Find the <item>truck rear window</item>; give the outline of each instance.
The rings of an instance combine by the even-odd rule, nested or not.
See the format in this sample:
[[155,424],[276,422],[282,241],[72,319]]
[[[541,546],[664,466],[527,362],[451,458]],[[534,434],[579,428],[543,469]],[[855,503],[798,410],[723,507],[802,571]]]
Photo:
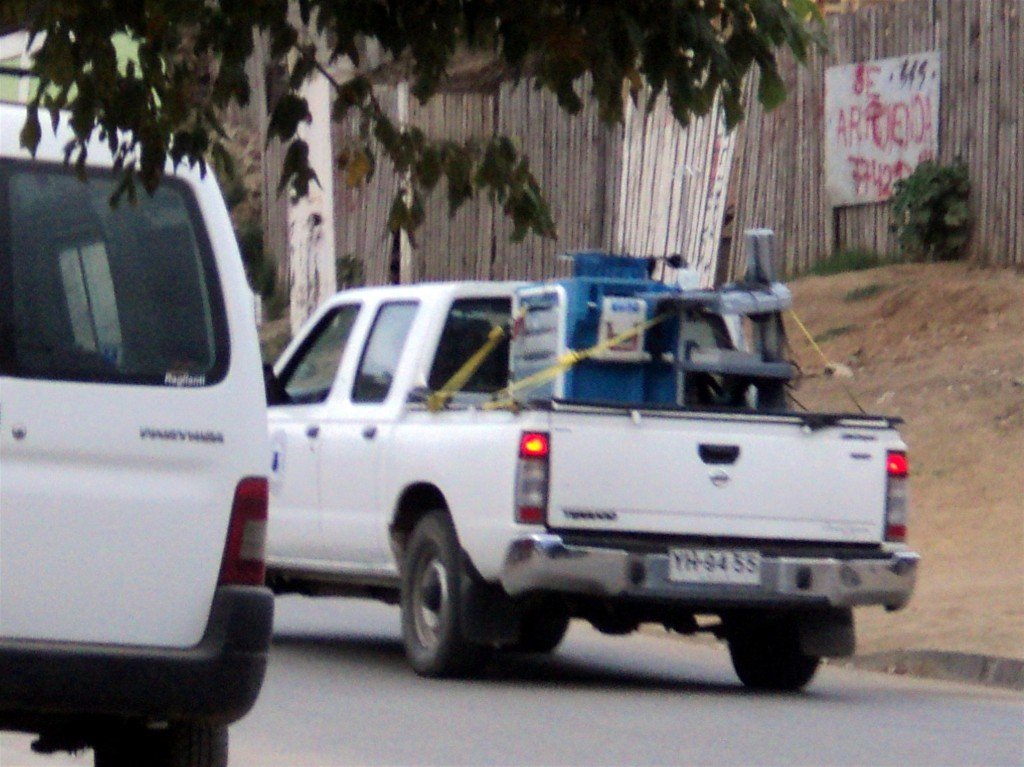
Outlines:
[[[511,299],[506,297],[472,298],[456,300],[450,310],[438,344],[428,381],[429,387],[435,391],[440,390],[487,341],[492,329],[497,326],[508,330],[511,314]],[[491,393],[504,389],[509,384],[509,341],[507,333],[464,384],[461,391]]]
[[113,208],[109,202],[117,180],[112,174],[93,170],[84,184],[63,166],[3,160],[0,164],[0,373],[17,377],[184,387],[207,386],[222,379],[229,364],[226,321],[215,265],[197,207],[187,184],[168,178],[152,196],[141,192],[135,204],[124,198]]

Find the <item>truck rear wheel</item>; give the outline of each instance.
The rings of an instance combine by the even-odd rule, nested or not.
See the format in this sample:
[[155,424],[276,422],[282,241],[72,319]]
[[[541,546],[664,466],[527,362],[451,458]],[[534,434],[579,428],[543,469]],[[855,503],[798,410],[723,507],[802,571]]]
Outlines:
[[799,628],[796,620],[788,617],[749,617],[728,622],[728,645],[734,669],[743,684],[752,689],[774,691],[798,691],[809,683],[820,665],[820,657],[806,654],[800,649]]
[[94,745],[94,767],[138,767],[143,764],[152,767],[228,767],[228,730],[226,726],[197,723],[175,723],[164,729],[149,729],[141,726],[127,725],[107,731]]
[[469,577],[462,564],[461,552],[451,520],[444,512],[436,511],[428,514],[417,523],[405,552],[401,583],[401,621],[404,646],[408,660],[418,674],[431,677],[466,676],[478,671],[486,659],[486,648],[467,639],[463,631],[460,596],[464,579]]

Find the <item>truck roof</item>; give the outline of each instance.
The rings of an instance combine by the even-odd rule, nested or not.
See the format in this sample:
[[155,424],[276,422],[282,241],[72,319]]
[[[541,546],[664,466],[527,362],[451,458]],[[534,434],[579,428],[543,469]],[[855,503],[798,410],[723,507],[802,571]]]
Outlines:
[[414,298],[431,301],[457,298],[464,295],[483,296],[511,296],[515,289],[530,283],[523,281],[445,281],[443,282],[427,282],[404,285],[396,285],[374,286],[346,289],[335,294],[325,303],[331,305],[344,301],[364,299],[391,299]]

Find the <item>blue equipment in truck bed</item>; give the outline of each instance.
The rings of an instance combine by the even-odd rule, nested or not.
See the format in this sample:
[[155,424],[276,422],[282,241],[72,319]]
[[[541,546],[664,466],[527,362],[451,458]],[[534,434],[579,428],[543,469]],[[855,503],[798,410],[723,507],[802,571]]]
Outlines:
[[[571,350],[587,349],[653,317],[658,296],[678,295],[678,289],[648,278],[648,260],[624,256],[612,256],[596,251],[571,254],[574,264],[574,277],[534,285],[520,290],[517,295],[516,316],[521,318],[513,332],[512,380],[519,380],[556,364],[560,356]],[[608,349],[597,358],[580,361],[558,378],[531,392],[530,398],[552,398],[623,403],[673,403],[676,397],[672,363],[664,357],[674,346],[671,323],[664,323]]]
[[[620,404],[732,407],[782,411],[788,403],[785,387],[796,371],[785,357],[785,331],[781,313],[792,304],[789,289],[775,281],[772,263],[774,236],[768,229],[747,232],[749,263],[745,280],[716,289],[686,289],[649,279],[650,260],[591,251],[568,254],[574,263],[573,277],[525,286],[516,291],[510,361],[512,382],[522,381],[538,373],[555,369],[567,353],[599,348],[595,354],[566,367],[560,374],[528,391],[528,399],[559,399]],[[627,332],[657,318],[658,322],[637,332]],[[739,319],[748,318],[746,334]]]

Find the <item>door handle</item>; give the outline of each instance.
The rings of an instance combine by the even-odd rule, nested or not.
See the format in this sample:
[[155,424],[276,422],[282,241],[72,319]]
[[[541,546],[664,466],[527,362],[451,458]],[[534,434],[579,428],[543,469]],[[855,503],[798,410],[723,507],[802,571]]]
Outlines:
[[306,431],[306,436],[310,439],[315,439],[319,436],[320,430],[319,425],[308,425]]
[[362,431],[362,435],[365,439],[370,440],[374,439],[377,433],[377,427],[374,425],[369,425],[364,427]]
[[736,445],[700,444],[698,447],[698,453],[701,459],[705,464],[714,465],[727,465],[735,463],[739,456],[740,452],[740,447]]

